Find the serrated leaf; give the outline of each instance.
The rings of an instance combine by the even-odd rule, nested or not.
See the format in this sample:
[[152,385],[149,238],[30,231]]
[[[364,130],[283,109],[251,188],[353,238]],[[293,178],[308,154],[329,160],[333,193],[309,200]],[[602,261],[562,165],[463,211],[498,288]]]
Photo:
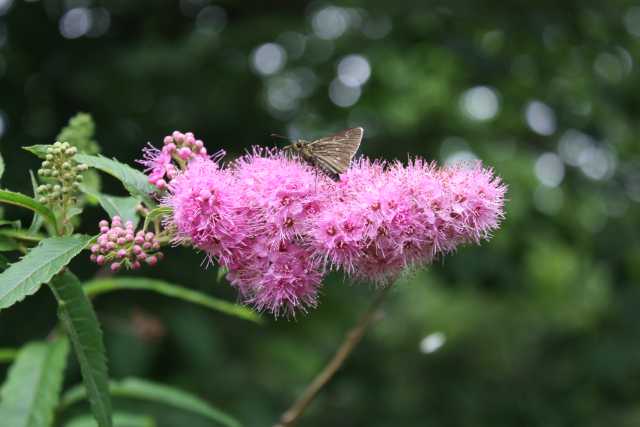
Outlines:
[[48,342],[37,342],[28,344],[19,351],[16,358],[9,371],[7,379],[0,392],[0,422],[4,425],[14,427],[48,427],[52,425],[55,409],[58,403],[63,380],[67,354],[69,349],[67,337]]
[[[136,378],[128,378],[120,381],[112,381],[110,384],[110,392],[115,397],[137,399],[152,402],[160,403],[200,415],[217,423],[229,427],[238,427],[242,425],[231,416],[223,412],[207,402],[192,394],[185,391],[168,386]],[[76,386],[66,392],[63,396],[60,404],[64,407],[69,406],[83,399],[86,394],[84,387],[80,386]]]
[[[156,427],[155,420],[150,416],[133,414],[123,413],[113,413],[113,419],[114,427]],[[65,424],[65,427],[96,427],[97,425],[95,421],[91,415],[84,415],[75,418]]]
[[136,209],[140,202],[136,198],[130,197],[122,197],[109,195],[97,192],[85,186],[81,186],[81,190],[86,194],[94,197],[109,216],[109,217],[120,216],[123,222],[132,221],[135,229],[139,222],[139,217]]
[[42,159],[45,159],[47,154],[47,149],[52,146],[49,144],[36,144],[38,145],[27,146],[23,146],[22,148],[27,151]]
[[102,333],[96,314],[79,281],[72,273],[67,270],[54,278],[49,285],[57,300],[59,317],[73,346],[74,351],[80,366],[84,384],[86,388],[93,415],[99,427],[112,427],[112,410],[108,384],[108,375],[105,350]]
[[165,216],[169,216],[173,214],[173,208],[165,206],[160,206],[149,211],[145,219],[143,228],[146,232],[150,223]]
[[143,202],[149,207],[154,208],[156,204],[151,195],[156,189],[148,181],[147,176],[135,169],[114,159],[110,159],[103,156],[95,156],[83,154],[76,154],[75,160],[86,165],[100,170],[120,180],[129,193],[134,197]]
[[85,235],[73,235],[75,236],[55,237],[42,240],[39,245],[30,250],[22,259],[10,265],[8,269],[0,274],[0,310],[6,308],[36,292],[42,284],[47,283],[71,261],[88,244],[92,237]]
[[229,315],[256,322],[260,322],[260,316],[249,308],[205,295],[205,294],[163,281],[155,279],[132,277],[114,277],[97,279],[87,282],[84,287],[86,294],[91,297],[110,292],[120,290],[141,290],[152,291],[167,296],[179,299],[206,307]]
[[53,228],[57,233],[57,224],[56,219],[52,211],[46,206],[40,203],[34,199],[21,193],[14,192],[6,190],[0,190],[0,203],[4,203],[22,207],[32,210],[42,216]]

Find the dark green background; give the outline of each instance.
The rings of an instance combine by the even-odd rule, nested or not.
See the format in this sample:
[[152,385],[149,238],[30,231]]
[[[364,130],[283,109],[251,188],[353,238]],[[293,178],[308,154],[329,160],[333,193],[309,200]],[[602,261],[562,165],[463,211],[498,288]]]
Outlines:
[[[618,1],[412,1],[349,1],[333,5],[349,25],[343,36],[329,41],[315,38],[311,20],[329,3],[288,1],[217,3],[208,24],[196,18],[208,1],[16,1],[0,18],[0,113],[6,128],[0,139],[7,170],[1,186],[30,192],[27,170],[39,164],[19,146],[50,142],[75,111],[92,112],[103,153],[132,164],[147,140],[160,145],[162,136],[175,129],[194,131],[213,150],[224,147],[233,157],[254,144],[272,145],[271,132],[312,137],[358,124],[366,128],[363,155],[405,159],[408,152],[443,162],[451,156],[475,154],[509,184],[506,220],[494,239],[480,247],[467,247],[399,283],[386,305],[384,316],[301,422],[302,426],[635,426],[640,424],[640,155],[638,115],[640,104],[640,2]],[[346,285],[338,275],[326,281],[319,308],[292,321],[270,319],[261,327],[161,297],[130,293],[106,295],[95,302],[105,330],[112,377],[134,375],[165,382],[195,392],[251,426],[270,426],[333,352],[343,333],[364,309],[373,292],[365,285]],[[54,300],[45,290],[0,315],[0,346],[14,346],[46,335],[55,320]],[[233,300],[236,292],[215,280],[216,268],[202,269],[202,254],[172,248],[159,267],[141,272]],[[364,54],[373,70],[358,102],[348,109],[334,105],[327,94],[338,63],[347,54]],[[284,68],[277,76],[261,76],[250,66],[254,49],[267,42],[280,42],[287,31],[307,36],[306,50],[298,59],[291,50]],[[73,7],[86,7],[111,18],[106,32],[69,40],[60,34],[60,18]],[[313,90],[289,112],[276,112],[268,105],[268,88],[287,87],[292,71],[315,75]],[[494,118],[481,122],[464,113],[464,91],[485,85],[500,103]],[[116,405],[156,415],[159,426],[208,426],[201,418],[165,409],[116,401]],[[420,352],[420,340],[433,333],[445,334],[444,346],[431,354]],[[557,187],[544,186],[546,165],[558,167],[565,158],[563,179]],[[541,134],[529,126],[525,114],[532,101],[539,118],[553,125]],[[375,23],[391,23],[390,31],[381,38],[370,38],[364,28]],[[93,233],[102,214],[96,208],[87,213],[82,231]],[[155,339],[134,327],[142,317],[161,329]],[[73,266],[86,279],[96,271],[84,258]],[[107,191],[123,194],[116,182],[104,179]],[[68,384],[80,381],[77,367],[70,368]],[[563,149],[580,146],[573,161]],[[569,144],[582,131],[584,146]],[[25,213],[8,210],[14,218]]]

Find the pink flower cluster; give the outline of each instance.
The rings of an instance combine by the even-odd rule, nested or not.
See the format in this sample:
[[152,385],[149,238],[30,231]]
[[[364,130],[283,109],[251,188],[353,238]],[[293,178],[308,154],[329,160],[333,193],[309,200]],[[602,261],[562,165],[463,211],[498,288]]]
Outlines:
[[[141,165],[145,166],[149,182],[160,190],[165,189],[170,181],[176,177],[180,169],[182,169],[194,158],[207,159],[207,151],[202,141],[195,138],[194,134],[190,132],[183,133],[175,130],[171,135],[166,136],[163,141],[163,145],[162,149],[158,149],[150,145],[143,149],[143,159],[138,161]],[[220,152],[215,155],[223,156],[225,152]]]
[[[490,169],[483,168],[479,162],[442,168],[416,157],[406,164],[357,159],[336,183],[318,170],[280,150],[259,148],[223,167],[219,164],[224,151],[209,157],[203,144],[190,133],[175,132],[164,140],[164,149],[146,148],[143,161],[151,182],[161,191],[158,197],[173,213],[164,225],[175,233],[174,242],[193,246],[207,253],[210,261],[215,261],[228,270],[227,278],[237,289],[245,302],[276,315],[291,315],[315,306],[324,275],[330,270],[340,270],[354,279],[388,285],[404,271],[422,266],[466,243],[478,243],[498,227],[502,218],[506,188]],[[96,254],[115,242],[108,237],[102,237]],[[122,259],[130,259],[130,252],[122,252]],[[132,266],[138,259],[134,257],[129,262]]]
[[169,186],[169,193],[163,200],[164,204],[173,208],[173,214],[169,224],[175,228],[177,243],[189,243],[202,250],[229,270],[228,279],[238,289],[245,300],[260,309],[268,310],[276,314],[292,314],[294,309],[315,306],[317,291],[322,279],[322,265],[314,256],[307,231],[310,226],[309,220],[320,210],[330,181],[322,176],[317,176],[310,167],[298,161],[286,158],[279,153],[266,150],[258,150],[252,154],[241,158],[225,169],[221,169],[215,161],[208,159],[194,160],[185,171],[174,179]]
[[128,221],[123,225],[120,217],[114,216],[110,224],[105,220],[100,221],[99,225],[100,233],[97,239],[97,243],[91,246],[90,260],[100,265],[110,264],[111,271],[117,271],[122,268],[129,269],[137,269],[141,267],[141,263],[145,262],[152,267],[163,258],[163,253],[159,251],[160,245],[153,232],[135,231],[132,221]]

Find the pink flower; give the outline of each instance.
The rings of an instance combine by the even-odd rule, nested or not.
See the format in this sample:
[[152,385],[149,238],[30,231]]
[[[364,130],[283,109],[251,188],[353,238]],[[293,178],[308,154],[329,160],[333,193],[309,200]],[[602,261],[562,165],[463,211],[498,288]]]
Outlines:
[[354,162],[337,185],[331,200],[317,218],[310,232],[314,238],[312,243],[316,257],[325,261],[330,267],[341,269],[356,279],[385,284],[393,282],[403,270],[431,263],[436,256],[455,249],[459,244],[478,241],[497,227],[502,216],[503,197],[506,189],[492,173],[477,164],[470,168],[456,167],[439,170],[434,165],[417,158],[405,166],[399,162],[389,164],[362,159]]
[[299,243],[293,242],[281,243],[277,249],[266,249],[269,243],[265,242],[266,238],[258,238],[254,243],[255,249],[248,260],[231,266],[227,277],[231,284],[237,287],[246,302],[253,305],[259,311],[267,310],[276,315],[295,316],[296,311],[306,311],[308,307],[315,307],[317,303],[317,294],[323,275],[317,263],[313,261],[310,251],[302,247]]
[[245,196],[240,193],[235,177],[228,170],[221,170],[216,162],[207,158],[196,158],[190,162],[186,170],[178,175],[169,185],[169,195],[163,199],[163,204],[173,208],[173,216],[169,222],[169,226],[175,226],[176,232],[175,241],[179,243],[189,243],[207,253],[211,259],[215,258],[221,264],[226,266],[234,260],[245,241],[253,232],[253,226],[243,210]]
[[269,247],[277,248],[280,243],[295,238],[306,239],[306,232],[309,223],[324,205],[328,191],[333,184],[330,179],[299,160],[289,158],[281,151],[256,148],[253,153],[236,160],[230,167],[236,181],[236,189],[242,196],[242,209],[246,215],[251,217],[257,232],[267,235]]
[[[165,138],[164,150],[148,151],[150,180],[166,180],[168,191],[161,203],[173,209],[173,215],[165,225],[175,231],[175,242],[192,245],[229,270],[227,278],[238,290],[244,301],[257,309],[288,316],[315,306],[324,273],[328,269],[341,270],[355,279],[387,285],[408,269],[422,266],[466,243],[477,243],[486,238],[500,225],[506,188],[490,169],[483,168],[479,163],[440,168],[417,157],[407,163],[372,161],[364,158],[354,161],[338,182],[334,182],[323,173],[296,158],[287,157],[281,150],[257,148],[223,168],[207,155],[201,142],[190,134],[175,133]],[[130,252],[118,252],[125,240],[138,265],[144,260],[152,266],[162,257],[161,253],[148,253],[155,245],[144,236],[123,235],[100,223],[102,234],[92,255],[98,263],[104,247],[127,258]],[[179,166],[173,171],[168,165]]]
[[[171,135],[167,136],[162,140],[164,144],[162,149],[158,149],[149,144],[143,151],[143,159],[137,161],[145,167],[145,171],[148,175],[149,182],[160,190],[166,189],[168,183],[175,178],[188,162],[196,158],[203,159],[209,158],[207,151],[202,141],[195,138],[194,134],[190,132],[184,133],[175,130]],[[211,157],[218,160],[224,156],[224,151],[220,150]]]

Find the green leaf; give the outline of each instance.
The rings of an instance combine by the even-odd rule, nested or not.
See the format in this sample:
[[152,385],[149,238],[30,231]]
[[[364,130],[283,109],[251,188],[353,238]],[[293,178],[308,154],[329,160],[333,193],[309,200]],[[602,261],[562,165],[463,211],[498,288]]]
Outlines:
[[10,229],[0,228],[0,236],[3,236],[19,240],[31,242],[38,242],[45,238],[42,234],[36,233],[32,233],[26,230],[18,229]]
[[51,289],[55,296],[59,307],[58,311],[59,317],[71,341],[80,366],[84,384],[86,388],[93,414],[99,427],[112,427],[112,411],[108,385],[108,374],[106,360],[106,354],[99,322],[89,300],[85,294],[79,281],[72,273],[67,270],[54,278],[50,285]]
[[[192,394],[169,386],[135,378],[128,378],[121,381],[111,381],[110,386],[111,393],[114,397],[129,398],[160,403],[194,413],[198,414],[222,425],[230,427],[239,427],[241,424],[231,416],[216,408],[207,402]],[[80,386],[76,386],[66,392],[62,397],[61,406],[66,407],[71,405],[79,401],[85,397],[86,393],[84,387]]]
[[0,153],[0,179],[3,175],[5,170],[5,164],[2,156]]
[[[28,230],[32,233],[36,233],[42,227],[43,219],[38,213],[34,212],[33,218],[30,226]],[[34,200],[38,198],[38,192],[37,190],[38,186],[38,182],[35,175],[33,171],[29,170],[30,179],[31,181]]]
[[161,206],[150,210],[145,218],[143,229],[146,231],[150,223],[165,216],[169,216],[173,214],[173,210],[171,207]]
[[27,151],[28,151],[38,157],[38,158],[45,159],[47,154],[47,149],[52,145],[46,144],[39,144],[37,145],[27,146],[23,146],[22,148]]
[[212,297],[193,290],[159,280],[146,278],[120,277],[116,278],[105,278],[97,279],[87,282],[84,288],[87,295],[93,297],[105,293],[118,290],[143,290],[152,291],[167,296],[179,299],[244,319],[256,322],[260,322],[260,316],[249,308]]
[[55,409],[58,403],[63,380],[67,354],[69,349],[67,338],[60,338],[51,342],[37,342],[28,344],[21,349],[9,371],[7,379],[0,392],[0,418],[2,425],[14,427],[48,427],[52,425]]
[[18,243],[14,240],[10,238],[0,235],[0,252],[7,252],[16,251],[20,247]]
[[[156,423],[152,417],[144,415],[121,413],[113,413],[113,419],[114,427],[156,427]],[[91,415],[84,415],[75,418],[65,424],[65,427],[96,427],[97,425],[95,421]]]
[[120,180],[124,186],[132,196],[143,202],[149,207],[155,207],[156,204],[151,195],[156,189],[148,181],[148,177],[141,172],[125,164],[121,163],[114,159],[110,159],[103,156],[95,156],[83,154],[77,154],[74,159],[79,162],[100,170]]
[[18,353],[18,349],[8,348],[0,348],[0,363],[12,362],[16,357]]
[[65,266],[88,244],[92,237],[85,235],[47,238],[41,241],[39,245],[30,250],[22,259],[10,265],[8,269],[0,274],[0,310],[9,307],[15,303],[36,292],[43,283],[48,283],[54,275],[58,273]]
[[116,216],[120,216],[123,222],[132,221],[134,225],[136,229],[139,222],[139,217],[136,209],[140,202],[136,198],[130,197],[122,197],[109,195],[95,191],[85,186],[81,186],[81,190],[86,194],[91,196],[98,200],[100,204],[110,217]]
[[18,229],[21,228],[21,221],[19,220],[10,220],[0,219],[0,227],[7,226],[8,226],[14,229]]
[[23,194],[6,190],[0,190],[0,203],[4,203],[23,207],[31,210],[42,216],[53,228],[57,233],[57,224],[56,219],[52,211],[46,206],[38,202],[34,199]]

